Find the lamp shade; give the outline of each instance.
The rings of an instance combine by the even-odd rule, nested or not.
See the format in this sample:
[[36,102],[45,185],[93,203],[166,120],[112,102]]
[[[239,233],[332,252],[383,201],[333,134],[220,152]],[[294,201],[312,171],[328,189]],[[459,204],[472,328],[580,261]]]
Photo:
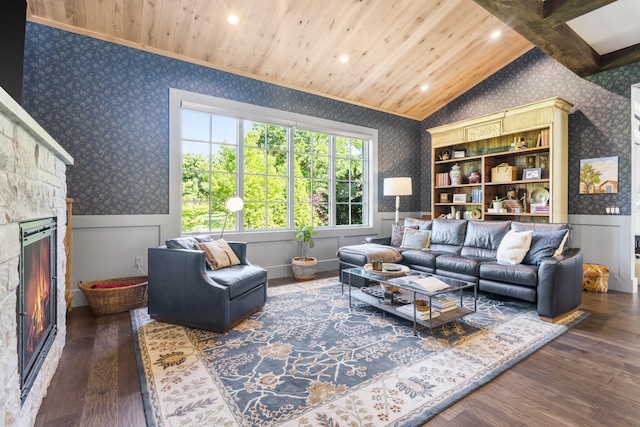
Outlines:
[[227,200],[226,205],[226,209],[231,212],[236,212],[242,210],[244,205],[242,198],[238,197],[232,197]]
[[383,194],[386,196],[395,196],[412,195],[412,182],[410,177],[396,177],[392,178],[384,178]]

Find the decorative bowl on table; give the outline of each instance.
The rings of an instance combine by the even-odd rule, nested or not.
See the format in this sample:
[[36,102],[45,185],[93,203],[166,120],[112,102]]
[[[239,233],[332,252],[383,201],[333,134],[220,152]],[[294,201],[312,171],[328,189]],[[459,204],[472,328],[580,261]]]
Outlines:
[[384,283],[380,283],[380,285],[384,291],[389,291],[393,293],[399,292],[400,288],[397,286]]
[[370,273],[379,275],[384,276],[400,276],[405,274],[409,272],[409,267],[400,264],[390,263],[382,263],[382,270],[375,270],[370,262],[363,267]]

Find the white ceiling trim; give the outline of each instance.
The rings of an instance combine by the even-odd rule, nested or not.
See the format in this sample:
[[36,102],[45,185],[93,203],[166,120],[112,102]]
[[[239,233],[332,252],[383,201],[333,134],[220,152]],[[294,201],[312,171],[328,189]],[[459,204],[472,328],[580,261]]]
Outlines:
[[615,2],[567,22],[572,29],[600,55],[604,55],[634,45],[640,44],[640,10],[640,0],[619,0]]

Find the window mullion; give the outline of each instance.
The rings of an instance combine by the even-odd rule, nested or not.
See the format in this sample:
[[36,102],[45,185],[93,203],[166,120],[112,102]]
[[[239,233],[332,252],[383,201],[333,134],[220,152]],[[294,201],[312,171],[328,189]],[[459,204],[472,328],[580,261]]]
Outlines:
[[[236,154],[236,191],[239,197],[245,200],[244,191],[244,151],[245,153],[244,144],[244,127],[243,120],[237,119]],[[236,212],[237,228],[239,232],[244,231],[244,209],[239,210],[241,211]]]
[[336,188],[337,184],[336,169],[336,139],[335,135],[330,135],[329,140],[329,188],[329,227],[335,227],[337,222],[336,215],[337,207]]
[[295,135],[296,127],[289,127],[287,140],[288,152],[287,156],[288,160],[287,165],[287,174],[288,178],[287,193],[287,228],[292,230],[295,226],[295,198],[294,194],[295,188],[295,170],[294,166],[295,152]]

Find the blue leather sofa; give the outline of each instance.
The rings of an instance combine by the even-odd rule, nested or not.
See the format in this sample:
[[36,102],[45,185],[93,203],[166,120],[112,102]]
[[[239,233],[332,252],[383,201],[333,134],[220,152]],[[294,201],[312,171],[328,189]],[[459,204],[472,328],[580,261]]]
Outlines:
[[[536,303],[539,316],[544,320],[553,321],[580,307],[582,296],[582,274],[583,256],[580,248],[570,248],[571,225],[563,223],[535,223],[511,221],[482,221],[439,219],[429,220],[406,218],[404,224],[431,231],[431,243],[428,250],[400,249],[402,256],[401,262],[414,270],[478,283],[478,290],[493,294],[511,297]],[[521,264],[509,265],[497,263],[496,256],[501,240],[509,230],[523,231],[532,229],[539,240],[561,230],[567,230],[568,236],[561,254],[533,259],[526,258]],[[363,257],[351,254],[340,257],[340,278],[344,269],[363,265],[368,261]],[[391,237],[381,238],[368,238],[366,242],[390,245]]]

